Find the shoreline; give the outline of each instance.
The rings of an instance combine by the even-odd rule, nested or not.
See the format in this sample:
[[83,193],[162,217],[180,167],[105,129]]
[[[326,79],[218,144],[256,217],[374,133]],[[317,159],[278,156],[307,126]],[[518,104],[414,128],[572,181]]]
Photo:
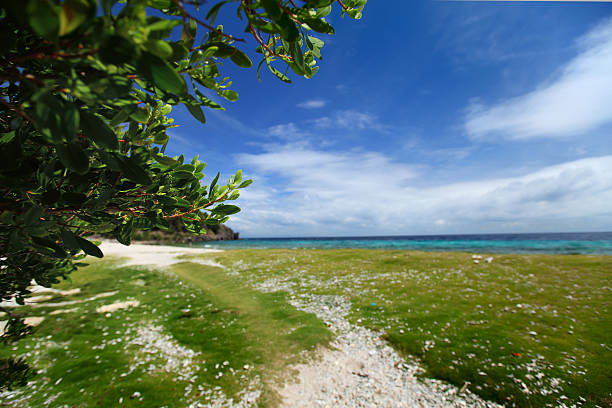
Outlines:
[[[437,248],[433,249],[398,248],[388,247],[384,248],[350,247],[301,247],[295,246],[291,247],[253,246],[224,245],[206,244],[206,246],[194,246],[187,244],[165,245],[169,246],[199,249],[223,251],[258,250],[283,250],[292,251],[296,250],[311,251],[370,251],[379,252],[390,251],[425,254],[477,254],[491,256],[593,256],[612,257],[612,253],[588,252],[551,252],[547,251],[535,252],[504,252],[487,250],[488,248],[461,249],[445,250]],[[155,244],[149,244],[152,246],[158,246]]]
[[197,243],[195,247],[226,249],[249,248],[277,249],[281,248],[292,249],[358,249],[399,250],[433,252],[457,252],[499,254],[511,254],[522,255],[537,254],[598,255],[612,255],[612,232],[599,232],[595,233],[522,234],[443,235],[386,236],[357,237],[340,237],[246,238],[235,241]]

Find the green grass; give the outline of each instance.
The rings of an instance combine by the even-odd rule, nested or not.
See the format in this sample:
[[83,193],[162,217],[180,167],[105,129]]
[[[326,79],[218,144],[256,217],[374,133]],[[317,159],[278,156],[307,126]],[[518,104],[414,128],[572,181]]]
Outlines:
[[[195,401],[206,403],[213,395],[239,399],[250,383],[254,388],[264,388],[259,405],[274,405],[278,398],[274,391],[274,385],[287,364],[301,358],[303,352],[327,343],[331,337],[325,325],[313,316],[296,310],[288,304],[283,293],[263,294],[237,284],[219,268],[189,263],[175,264],[170,270],[176,274],[161,273],[139,268],[114,268],[109,261],[97,262],[71,275],[72,282],[60,283],[59,288],[81,288],[81,294],[66,297],[56,296],[47,302],[85,299],[100,293],[117,290],[116,295],[65,307],[33,308],[27,307],[20,309],[21,313],[46,317],[32,337],[21,341],[13,347],[0,348],[2,354],[25,355],[40,371],[33,385],[22,391],[28,401],[19,402],[18,396],[6,399],[6,406],[42,406],[51,401],[53,406],[65,405],[78,407],[151,406],[181,407]],[[139,337],[138,327],[161,326],[161,332],[171,336],[179,345],[199,354],[193,358],[193,384],[178,377],[183,368],[169,373],[161,369],[167,362],[158,356],[141,353],[138,345],[125,343]],[[96,307],[124,300],[139,300],[140,306],[113,312],[109,317],[96,311]],[[51,316],[51,311],[76,307],[79,311]],[[151,360],[130,371],[136,361],[147,357]],[[158,369],[148,370],[149,364],[155,364]],[[129,398],[137,391],[142,397]]]
[[[120,406],[149,406],[186,406],[188,402],[212,397],[211,390],[229,398],[238,398],[250,383],[264,390],[259,406],[274,406],[279,401],[274,389],[287,375],[287,364],[299,360],[304,354],[331,339],[323,322],[290,306],[288,297],[303,294],[342,295],[352,302],[351,322],[381,331],[392,346],[407,356],[421,360],[428,376],[443,379],[460,386],[469,381],[469,389],[485,398],[512,406],[529,407],[571,405],[612,406],[612,312],[612,257],[600,256],[549,256],[497,255],[492,263],[474,264],[469,254],[366,250],[234,250],[202,256],[222,263],[226,269],[189,262],[190,258],[162,273],[136,268],[114,268],[109,261],[96,262],[72,275],[72,283],[62,283],[63,288],[80,287],[82,292],[67,299],[86,299],[97,293],[119,290],[117,295],[78,304],[78,312],[53,316],[47,313],[58,308],[20,309],[27,314],[47,316],[34,335],[11,348],[0,348],[1,354],[25,354],[42,372],[26,391],[30,406],[42,406],[49,397],[59,394],[53,405],[86,406]],[[194,385],[172,374],[140,365],[126,375],[138,355],[138,346],[110,340],[137,338],[136,328],[151,325],[158,326],[178,344],[199,354],[194,357]],[[97,306],[130,299],[140,300],[140,306],[112,313],[110,319],[94,311]],[[265,281],[291,290],[264,294],[255,289]],[[165,362],[157,356],[150,362],[161,366]],[[138,390],[143,399],[128,397]]]
[[388,341],[402,353],[416,357],[423,362],[429,376],[449,381],[459,386],[470,381],[470,389],[487,399],[518,406],[553,406],[586,400],[589,405],[612,406],[612,314],[609,309],[612,298],[612,258],[604,256],[546,256],[498,255],[492,263],[473,264],[470,254],[358,250],[242,250],[216,254],[216,260],[241,271],[245,280],[255,282],[273,278],[293,284],[296,291],[325,294],[343,294],[352,301],[352,322],[377,330],[383,330]]

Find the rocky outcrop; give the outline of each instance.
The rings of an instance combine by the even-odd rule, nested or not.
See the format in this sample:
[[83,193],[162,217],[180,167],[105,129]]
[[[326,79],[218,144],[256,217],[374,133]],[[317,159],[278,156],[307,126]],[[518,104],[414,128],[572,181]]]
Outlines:
[[204,235],[191,235],[187,236],[185,242],[211,241],[226,240],[235,240],[239,239],[239,233],[234,231],[230,228],[224,225],[216,225],[207,227],[208,233]]

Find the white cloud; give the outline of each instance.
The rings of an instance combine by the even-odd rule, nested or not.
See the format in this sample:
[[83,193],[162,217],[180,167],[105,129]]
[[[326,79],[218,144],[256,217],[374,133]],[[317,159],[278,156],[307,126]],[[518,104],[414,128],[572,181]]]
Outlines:
[[425,187],[415,167],[395,161],[381,153],[364,151],[338,152],[321,151],[295,144],[274,147],[260,154],[242,154],[237,157],[239,164],[248,174],[257,173],[256,182],[240,197],[243,212],[231,222],[245,236],[303,236],[450,233],[483,232],[513,232],[612,229],[612,156],[584,159],[549,167],[517,177]]
[[327,101],[325,100],[309,100],[299,103],[297,106],[304,109],[317,109],[322,108],[327,105]]
[[290,122],[291,123],[275,125],[268,128],[268,133],[272,136],[278,137],[278,138],[286,140],[294,140],[299,139],[305,135],[294,123]]
[[612,19],[608,19],[579,40],[580,53],[560,69],[560,73],[531,92],[521,96],[506,100],[491,106],[473,103],[466,118],[465,127],[468,134],[472,139],[504,138],[515,140],[567,137],[582,134],[612,121],[612,76]]
[[317,128],[324,129],[334,128],[364,130],[369,129],[375,129],[380,130],[385,127],[379,122],[377,117],[369,113],[353,110],[340,110],[342,111],[337,111],[333,117],[325,116],[312,121]]

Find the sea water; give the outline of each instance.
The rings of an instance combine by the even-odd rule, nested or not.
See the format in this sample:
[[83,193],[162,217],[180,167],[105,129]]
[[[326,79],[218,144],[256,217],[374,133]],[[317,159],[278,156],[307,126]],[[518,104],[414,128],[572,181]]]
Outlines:
[[494,234],[451,235],[397,236],[355,237],[319,237],[297,238],[251,238],[229,241],[200,242],[192,245],[222,249],[241,248],[296,248],[319,249],[350,248],[373,249],[388,249],[434,251],[453,251],[486,253],[565,254],[597,254],[612,255],[612,232],[590,232],[584,233]]

